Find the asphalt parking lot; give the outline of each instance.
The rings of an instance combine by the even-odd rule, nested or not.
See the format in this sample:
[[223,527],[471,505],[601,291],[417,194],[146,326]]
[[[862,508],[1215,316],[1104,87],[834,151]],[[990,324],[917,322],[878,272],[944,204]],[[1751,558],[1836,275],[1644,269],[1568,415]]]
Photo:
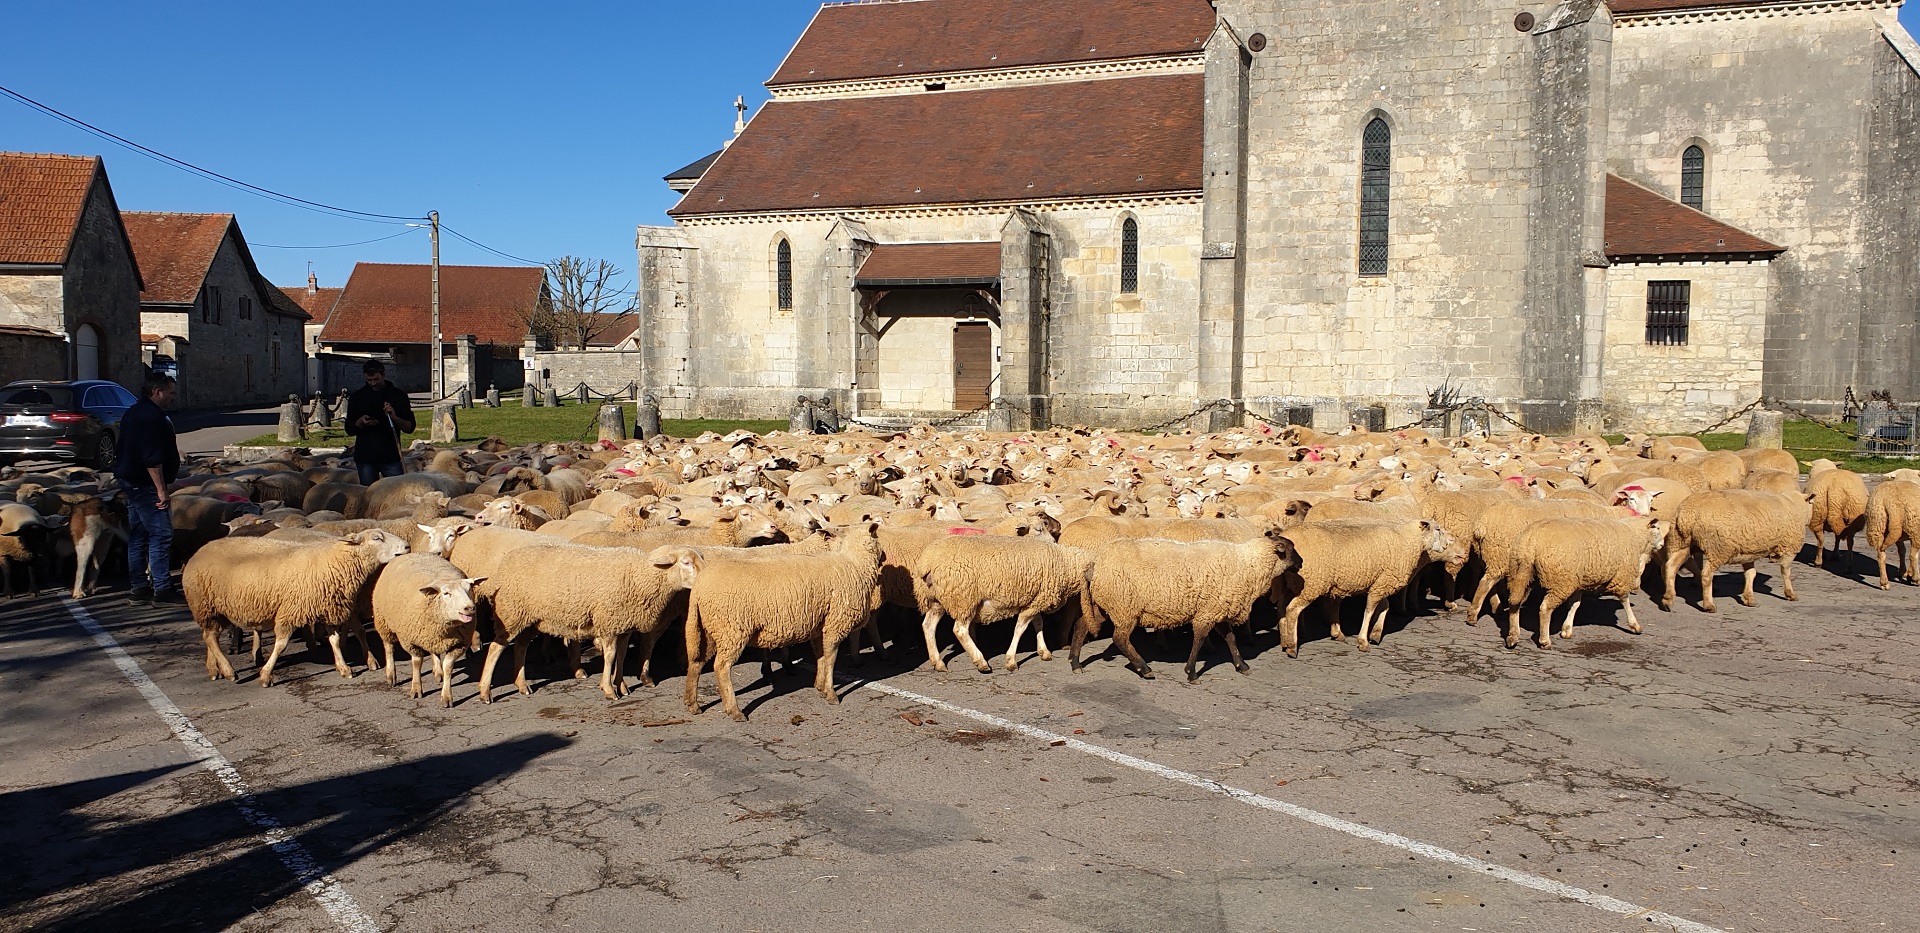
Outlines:
[[[281,682],[263,691],[242,659],[239,685],[205,679],[200,638],[183,610],[131,609],[113,592],[77,604],[49,595],[0,607],[0,840],[13,867],[0,875],[0,927],[11,929],[473,930],[477,929],[1286,931],[1309,930],[1912,930],[1918,913],[1920,589],[1890,591],[1802,564],[1794,573],[1802,602],[1783,602],[1766,572],[1757,609],[1722,597],[1718,615],[1638,604],[1645,636],[1613,628],[1614,603],[1589,600],[1575,640],[1503,650],[1495,627],[1437,613],[1392,623],[1385,643],[1364,654],[1308,626],[1299,661],[1278,652],[1269,612],[1257,618],[1248,677],[1234,673],[1217,644],[1197,685],[1182,682],[1186,636],[1142,640],[1160,678],[1145,682],[1108,653],[1076,675],[1064,659],[1025,661],[1017,673],[931,672],[909,627],[889,657],[842,669],[844,702],[826,706],[803,670],[762,683],[757,662],[736,669],[752,722],[736,725],[718,710],[710,673],[697,717],[682,709],[678,673],[615,704],[550,661],[533,669],[538,692],[482,706],[463,672],[450,711],[364,672],[344,682],[318,654],[292,651]],[[982,647],[1005,646],[1005,624],[986,629]],[[1722,574],[1718,593],[1737,593],[1737,574]]]

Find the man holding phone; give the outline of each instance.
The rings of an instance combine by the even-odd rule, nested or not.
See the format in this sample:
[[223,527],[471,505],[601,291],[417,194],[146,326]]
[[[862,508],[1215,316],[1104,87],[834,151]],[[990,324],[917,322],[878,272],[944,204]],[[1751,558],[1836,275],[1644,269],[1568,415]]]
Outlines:
[[413,432],[416,426],[407,394],[386,380],[383,365],[379,360],[368,360],[363,367],[366,385],[350,395],[344,420],[346,429],[354,438],[353,455],[361,484],[370,486],[382,476],[400,476],[403,472],[398,434]]

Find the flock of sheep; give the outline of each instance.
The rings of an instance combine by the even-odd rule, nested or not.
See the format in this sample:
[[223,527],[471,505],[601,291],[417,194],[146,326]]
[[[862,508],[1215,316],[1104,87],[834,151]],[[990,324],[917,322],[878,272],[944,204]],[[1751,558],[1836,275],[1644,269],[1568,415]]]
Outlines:
[[[543,635],[565,644],[576,678],[589,643],[602,655],[600,686],[610,700],[627,693],[627,665],[650,687],[655,643],[677,626],[684,632],[686,706],[697,713],[699,676],[710,660],[727,713],[744,720],[729,671],[750,647],[770,654],[805,645],[820,695],[836,703],[834,669],[839,648],[889,650],[876,617],[903,611],[918,619],[930,663],[947,669],[936,635],[942,618],[975,668],[992,670],[974,635],[979,624],[1015,620],[1003,666],[1013,671],[1027,631],[1048,660],[1048,622],[1063,624],[1076,671],[1085,641],[1112,626],[1112,644],[1142,678],[1154,675],[1132,640],[1138,630],[1191,629],[1186,675],[1194,680],[1201,646],[1217,631],[1239,672],[1248,671],[1235,636],[1263,597],[1276,608],[1281,649],[1297,657],[1300,615],[1321,602],[1334,640],[1344,641],[1341,600],[1364,597],[1355,648],[1380,643],[1388,613],[1466,600],[1465,624],[1504,612],[1506,647],[1516,647],[1532,592],[1539,591],[1537,644],[1548,648],[1556,612],[1566,639],[1584,595],[1609,595],[1622,602],[1627,631],[1642,631],[1631,601],[1652,562],[1662,609],[1671,609],[1679,570],[1690,565],[1704,612],[1716,611],[1710,580],[1725,565],[1744,569],[1743,605],[1753,606],[1757,561],[1777,562],[1783,597],[1796,600],[1791,568],[1810,530],[1818,537],[1814,565],[1865,531],[1887,589],[1887,552],[1897,547],[1904,582],[1915,583],[1920,523],[1920,473],[1900,469],[1870,491],[1860,476],[1819,460],[1803,482],[1797,461],[1783,451],[1706,452],[1693,438],[1434,437],[1422,432],[1322,434],[1303,428],[1157,437],[1079,429],[1015,434],[937,434],[924,426],[897,435],[731,435],[594,445],[558,444],[409,450],[407,474],[363,486],[339,463],[296,455],[249,463],[194,462],[171,497],[184,596],[205,640],[208,676],[234,679],[230,636],[248,631],[263,687],[296,630],[328,641],[339,673],[352,677],[340,640],[351,631],[372,665],[366,622],[382,645],[389,685],[402,652],[411,659],[411,695],[420,698],[423,661],[439,676],[441,703],[451,706],[456,657],[487,647],[477,694],[490,703],[497,665],[510,647],[515,685],[525,695],[528,644]],[[112,501],[80,470],[0,481],[0,568],[72,552],[75,598],[89,592],[115,523]]]

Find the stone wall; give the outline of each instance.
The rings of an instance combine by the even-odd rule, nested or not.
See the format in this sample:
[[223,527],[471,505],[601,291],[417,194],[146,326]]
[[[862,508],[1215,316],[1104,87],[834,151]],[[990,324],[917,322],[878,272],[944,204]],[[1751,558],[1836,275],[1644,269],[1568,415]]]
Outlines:
[[[1768,262],[1745,263],[1654,263],[1617,265],[1608,271],[1604,404],[1606,431],[1690,432],[1711,424],[1761,396],[1764,345],[1773,280]],[[1690,281],[1689,334],[1686,346],[1653,346],[1645,341],[1649,281]]]
[[[150,305],[142,309],[140,331],[187,338],[177,349],[179,392],[176,406],[183,409],[223,408],[276,403],[306,392],[306,378],[303,325],[302,320],[272,313],[230,230],[210,263],[198,300],[192,306]],[[220,304],[216,320],[210,312],[211,293],[204,286],[217,288]],[[241,299],[251,302],[250,316],[242,318]]]
[[[66,378],[68,349],[66,341],[58,337],[0,331],[0,383],[26,379],[59,380]],[[137,385],[132,388],[137,392]]]
[[[1533,176],[1534,39],[1512,27],[1513,7],[1488,0],[1411,5],[1390,0],[1355,0],[1333,7],[1270,0],[1222,0],[1217,6],[1240,37],[1263,32],[1268,44],[1249,64],[1244,325],[1245,395],[1415,403],[1445,379],[1492,400],[1522,399],[1521,365],[1530,193]],[[1386,276],[1358,275],[1359,172],[1363,130],[1378,115],[1392,127],[1390,257]]]
[[[1865,235],[1869,204],[1894,213],[1907,231],[1919,223],[1913,191],[1891,182],[1894,175],[1920,172],[1910,148],[1899,166],[1887,163],[1880,188],[1868,184],[1874,155],[1899,136],[1871,132],[1868,95],[1891,87],[1876,75],[1889,64],[1879,11],[1823,4],[1763,17],[1625,19],[1615,30],[1610,151],[1611,171],[1678,200],[1681,156],[1688,144],[1700,144],[1706,152],[1706,213],[1788,249],[1772,264],[1778,291],[1772,303],[1765,354],[1766,394],[1815,410],[1832,411],[1850,384],[1864,394],[1859,364],[1863,335],[1895,320],[1910,329],[1915,308],[1884,296],[1867,303],[1860,271],[1874,253],[1896,248],[1889,262],[1911,268],[1920,260],[1911,238],[1875,243]],[[1910,85],[1903,100],[1912,107]]]
[[51,269],[47,274],[0,275],[0,326],[14,326],[33,327],[52,332],[64,332],[63,277]]
[[572,393],[579,384],[584,382],[594,393],[626,395],[622,390],[630,383],[640,384],[643,351],[589,350],[541,351],[536,357],[541,368],[546,371],[549,384],[564,396]]
[[136,391],[144,378],[139,339],[139,281],[132,252],[118,218],[118,210],[102,175],[98,175],[90,192],[62,274],[61,292],[64,303],[64,327],[55,327],[71,337],[82,324],[91,324],[100,334],[100,376]]
[[1885,27],[1885,43],[1875,56],[1871,98],[1869,102],[1867,190],[1877,194],[1865,203],[1866,267],[1864,271],[1865,306],[1856,386],[1859,394],[1884,388],[1903,401],[1920,398],[1920,217],[1915,212],[1920,203],[1920,46],[1895,23]]

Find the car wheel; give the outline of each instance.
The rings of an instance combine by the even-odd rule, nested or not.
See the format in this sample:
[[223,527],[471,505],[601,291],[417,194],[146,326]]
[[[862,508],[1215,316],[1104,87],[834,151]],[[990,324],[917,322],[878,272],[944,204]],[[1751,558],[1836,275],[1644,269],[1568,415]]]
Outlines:
[[94,469],[104,472],[113,470],[116,464],[116,458],[115,439],[112,433],[103,431],[100,436],[97,450],[91,464]]

